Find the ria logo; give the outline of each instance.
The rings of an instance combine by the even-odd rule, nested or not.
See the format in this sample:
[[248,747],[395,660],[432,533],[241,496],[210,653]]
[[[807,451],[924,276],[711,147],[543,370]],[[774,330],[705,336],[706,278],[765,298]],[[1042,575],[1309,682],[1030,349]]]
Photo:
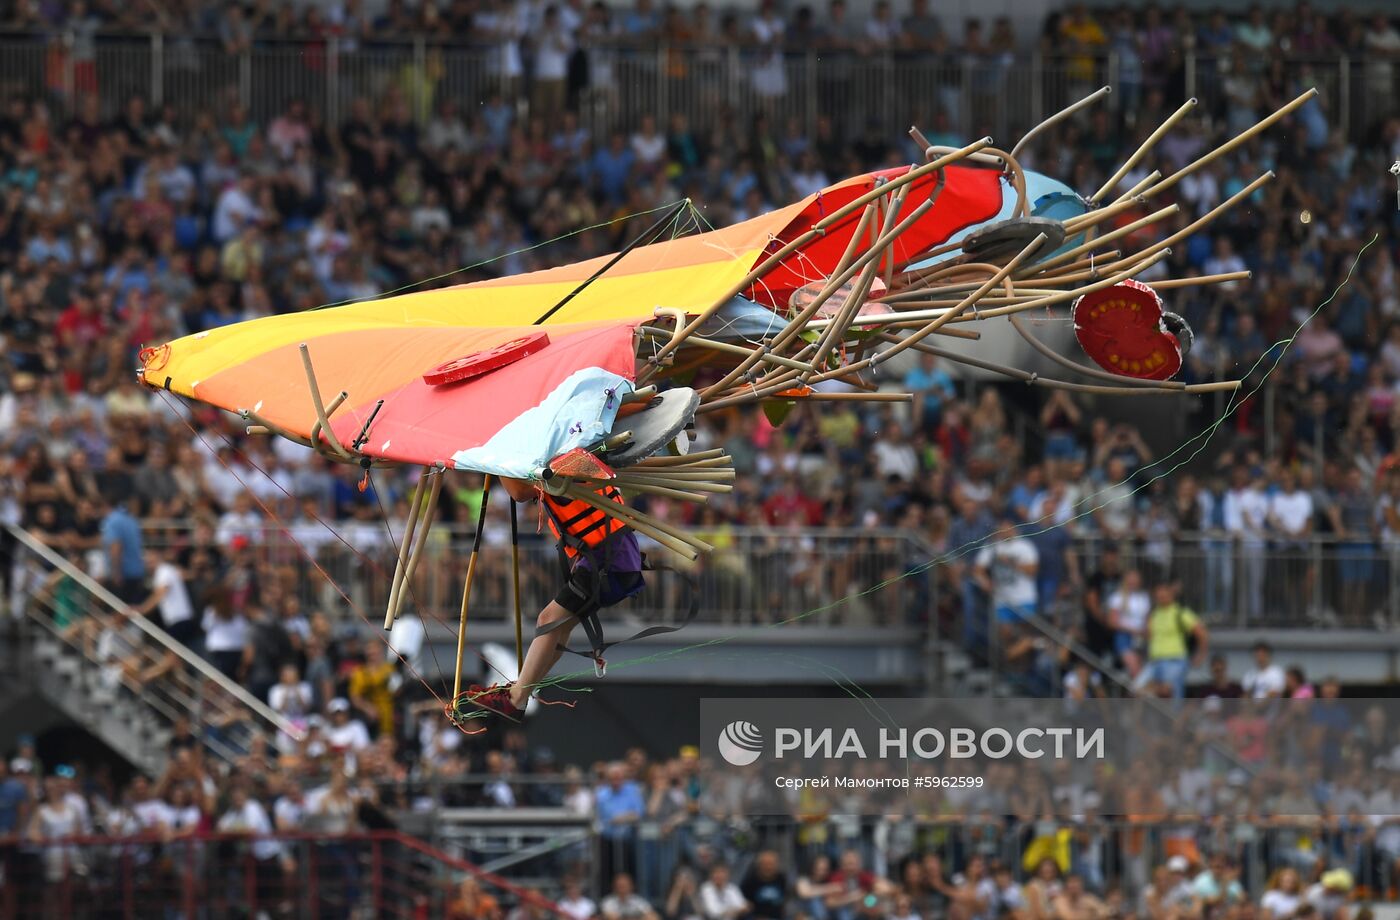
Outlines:
[[740,720],[729,723],[721,733],[718,742],[718,749],[724,760],[735,766],[746,766],[755,762],[763,753],[763,736],[759,729],[752,723]]

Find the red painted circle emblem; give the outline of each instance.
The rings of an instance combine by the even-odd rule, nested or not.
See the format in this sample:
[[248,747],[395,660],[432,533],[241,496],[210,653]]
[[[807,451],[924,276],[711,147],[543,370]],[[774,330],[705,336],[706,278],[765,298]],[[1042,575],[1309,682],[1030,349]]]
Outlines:
[[501,344],[491,349],[451,360],[440,365],[423,375],[423,379],[428,385],[439,386],[471,379],[512,363],[540,351],[550,343],[546,332],[540,331]]
[[1087,355],[1102,368],[1111,372],[1140,379],[1168,380],[1182,367],[1183,352],[1180,340],[1165,324],[1161,298],[1148,285],[1132,280],[1126,280],[1110,287],[1083,295],[1075,301],[1072,313],[1077,340]]

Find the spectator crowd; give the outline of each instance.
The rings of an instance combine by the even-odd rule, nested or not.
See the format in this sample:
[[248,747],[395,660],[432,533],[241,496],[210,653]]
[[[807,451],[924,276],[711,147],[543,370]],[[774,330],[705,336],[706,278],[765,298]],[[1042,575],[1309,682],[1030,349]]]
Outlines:
[[[476,99],[424,100],[400,81],[355,99],[333,123],[305,98],[258,122],[233,92],[191,110],[134,95],[113,111],[75,78],[72,95],[12,93],[0,110],[0,517],[29,531],[308,732],[252,749],[227,777],[206,762],[200,726],[178,731],[166,775],[153,784],[43,764],[23,745],[0,782],[0,833],[69,834],[387,826],[394,808],[414,806],[409,780],[483,773],[493,780],[449,795],[510,806],[540,797],[618,830],[628,814],[674,822],[678,870],[631,847],[599,908],[606,918],[779,916],[791,909],[816,919],[1052,917],[1336,916],[1341,865],[1371,891],[1388,883],[1377,867],[1400,856],[1392,826],[1336,821],[1308,841],[1338,841],[1323,859],[1269,858],[1297,870],[1268,904],[1231,893],[1241,854],[1147,848],[1129,896],[1067,857],[1022,886],[1024,848],[956,844],[887,846],[830,835],[750,860],[732,832],[736,793],[691,754],[654,764],[638,751],[618,766],[563,767],[516,735],[487,750],[447,725],[422,691],[425,637],[406,616],[386,646],[349,608],[371,610],[408,503],[408,479],[335,467],[291,445],[248,439],[233,420],[141,389],[133,374],[139,347],[257,316],[545,267],[614,250],[636,229],[620,218],[689,196],[706,222],[721,226],[785,203],[854,172],[920,160],[905,140],[838,128],[849,113],[825,110],[812,122],[632,113],[618,131],[593,137],[577,115],[577,51],[665,34],[680,42],[1003,57],[1020,45],[1008,22],[969,22],[958,40],[921,0],[900,11],[876,2],[866,23],[843,25],[844,6],[749,11],[497,3],[391,4],[370,16],[358,5],[71,3],[0,5],[9,27],[75,33],[75,58],[106,28],[159,28],[216,36],[227,47],[301,34],[356,43],[417,32],[504,42],[516,61]],[[1097,696],[1112,672],[1147,692],[1183,696],[1186,662],[1208,659],[1212,623],[1394,625],[1400,539],[1400,223],[1386,166],[1400,157],[1400,120],[1390,111],[1350,136],[1336,129],[1336,101],[1321,101],[1182,182],[1171,194],[1183,226],[1269,168],[1278,179],[1175,251],[1159,271],[1177,277],[1251,269],[1249,284],[1175,288],[1166,299],[1196,330],[1187,379],[1247,375],[1246,397],[1193,465],[1158,479],[1179,460],[1174,432],[1202,431],[1224,406],[1208,399],[1130,420],[1111,404],[955,378],[932,358],[904,369],[902,385],[917,396],[908,411],[835,402],[800,408],[778,429],[758,409],[707,416],[698,446],[725,446],[741,473],[733,498],[654,511],[684,517],[718,549],[700,572],[710,611],[742,618],[851,597],[837,617],[936,628],[1003,666],[1036,692]],[[1163,170],[1178,167],[1302,89],[1290,55],[1352,53],[1376,86],[1392,85],[1400,37],[1386,20],[1321,15],[1304,4],[1230,19],[1175,9],[1069,10],[1047,22],[1045,43],[1090,62],[1111,48],[1123,64],[1119,104],[1038,136],[1022,161],[1089,195],[1184,96],[1176,63],[1187,48],[1212,50],[1221,93],[1159,144]],[[60,629],[88,638],[125,681],[159,679],[175,662],[129,662],[123,623],[89,622],[61,576],[9,572],[11,606],[42,594]],[[481,484],[465,477],[443,492],[440,520],[473,521]],[[922,114],[934,143],[960,141],[942,93]],[[1023,624],[1047,616],[1090,652],[1069,654]],[[455,585],[461,561],[444,546],[430,561],[427,579]],[[1267,661],[1268,686],[1296,698],[1313,687]],[[862,590],[906,573],[895,604],[859,599]],[[254,854],[272,875],[292,871],[270,843]],[[481,892],[462,892],[465,916],[488,915]],[[347,594],[312,573],[303,551],[337,575]],[[723,834],[683,832],[702,811]],[[79,871],[63,848],[49,872]],[[1388,781],[1351,799],[1391,794]],[[503,576],[482,590],[505,598]]]

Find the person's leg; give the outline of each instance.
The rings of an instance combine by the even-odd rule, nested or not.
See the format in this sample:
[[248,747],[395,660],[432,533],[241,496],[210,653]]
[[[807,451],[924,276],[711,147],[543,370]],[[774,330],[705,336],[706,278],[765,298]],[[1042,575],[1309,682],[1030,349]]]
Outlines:
[[1189,667],[1188,658],[1163,660],[1162,665],[1164,682],[1168,683],[1171,688],[1173,700],[1182,700],[1184,696],[1186,678]]
[[[562,655],[561,646],[567,644],[576,620],[533,639],[526,653],[524,664],[517,680],[510,688],[510,698],[513,705],[523,708],[534,685],[546,676]],[[542,628],[575,615],[556,601],[551,601],[537,617],[537,627]]]

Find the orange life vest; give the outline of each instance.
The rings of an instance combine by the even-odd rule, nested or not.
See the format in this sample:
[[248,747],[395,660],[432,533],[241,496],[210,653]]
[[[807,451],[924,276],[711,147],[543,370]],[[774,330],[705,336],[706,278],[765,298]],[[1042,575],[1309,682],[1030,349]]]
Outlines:
[[[560,542],[570,562],[578,558],[581,551],[592,550],[600,546],[612,535],[626,528],[624,523],[583,501],[542,492],[542,496],[548,511],[547,517],[551,531]],[[620,505],[626,505],[620,491],[611,486],[604,486],[595,493]]]

